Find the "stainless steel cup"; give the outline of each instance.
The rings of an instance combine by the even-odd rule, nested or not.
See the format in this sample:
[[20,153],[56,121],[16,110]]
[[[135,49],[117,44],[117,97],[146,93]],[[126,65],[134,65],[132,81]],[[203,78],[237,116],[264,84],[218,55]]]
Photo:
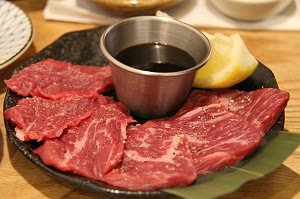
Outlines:
[[[100,46],[104,56],[108,59],[111,69],[117,98],[128,106],[132,114],[139,117],[148,119],[164,117],[174,113],[185,101],[192,87],[195,72],[207,62],[211,54],[211,47],[209,41],[203,33],[184,23],[170,18],[151,16],[141,16],[126,19],[108,27],[101,37]],[[115,59],[115,57],[118,53],[127,48],[135,45],[155,42],[171,45],[187,52],[195,59],[196,65],[188,69],[176,72],[153,72],[141,70],[128,66]]]

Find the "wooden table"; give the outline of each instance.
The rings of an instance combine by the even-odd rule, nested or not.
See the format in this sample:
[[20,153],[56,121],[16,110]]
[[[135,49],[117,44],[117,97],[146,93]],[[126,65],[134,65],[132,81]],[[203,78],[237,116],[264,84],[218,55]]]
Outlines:
[[[290,92],[291,98],[286,109],[286,115],[285,130],[300,134],[300,32],[286,31],[256,31],[213,29],[198,28],[209,33],[222,32],[225,34],[239,33],[242,37],[251,53],[260,61],[271,69],[275,75],[278,81],[279,87],[283,90]],[[48,176],[36,166],[28,160],[8,141],[3,121],[3,113],[1,107],[0,114],[0,128],[1,132],[0,137],[0,198],[72,198],[113,198],[113,196],[103,195],[94,195],[81,190],[75,189],[55,180]],[[33,22],[35,33],[33,43],[27,51],[16,61],[4,69],[0,71],[0,100],[2,108],[6,89],[3,80],[9,78],[14,68],[50,44],[60,36],[67,32],[92,28],[99,25],[93,24],[87,24],[71,23],[52,21],[47,21],[42,17],[42,12],[46,2],[45,0],[20,0],[13,2],[27,13]],[[247,183],[237,191],[221,198],[239,198],[248,199],[253,198],[260,199],[264,198],[281,199],[300,198],[300,146],[296,151],[284,161],[280,167],[270,174],[258,180]]]

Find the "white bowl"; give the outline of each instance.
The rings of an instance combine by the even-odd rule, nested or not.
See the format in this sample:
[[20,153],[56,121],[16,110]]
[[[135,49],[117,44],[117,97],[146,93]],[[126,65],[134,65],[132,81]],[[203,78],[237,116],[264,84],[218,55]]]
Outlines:
[[283,11],[293,0],[210,0],[211,2],[219,11],[228,16],[236,19],[252,21],[253,20],[261,20],[266,18],[277,14]]

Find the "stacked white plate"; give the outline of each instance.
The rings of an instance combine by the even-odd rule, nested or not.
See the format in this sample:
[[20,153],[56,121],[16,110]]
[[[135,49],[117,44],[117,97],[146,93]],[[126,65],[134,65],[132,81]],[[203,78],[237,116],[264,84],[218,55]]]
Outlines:
[[10,64],[23,54],[29,47],[33,39],[33,27],[31,22],[29,18],[25,12],[12,3],[8,1],[0,1],[0,69],[4,68]]

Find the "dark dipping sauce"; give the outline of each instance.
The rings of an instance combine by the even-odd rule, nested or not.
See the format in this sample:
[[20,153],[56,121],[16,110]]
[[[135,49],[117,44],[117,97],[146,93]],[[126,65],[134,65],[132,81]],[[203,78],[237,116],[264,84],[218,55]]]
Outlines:
[[192,67],[196,66],[196,62],[190,54],[185,51],[173,46],[164,44],[156,43],[144,43],[146,44],[141,44],[129,47],[123,50],[117,54],[116,59],[124,64],[140,70],[155,72],[175,72],[185,70]]

